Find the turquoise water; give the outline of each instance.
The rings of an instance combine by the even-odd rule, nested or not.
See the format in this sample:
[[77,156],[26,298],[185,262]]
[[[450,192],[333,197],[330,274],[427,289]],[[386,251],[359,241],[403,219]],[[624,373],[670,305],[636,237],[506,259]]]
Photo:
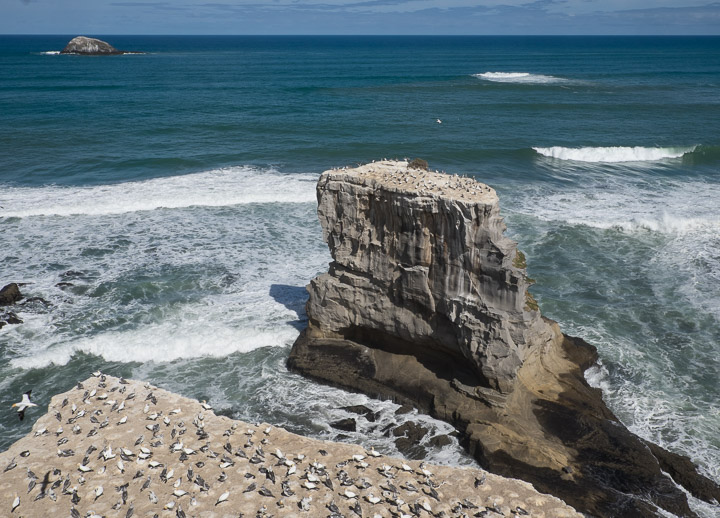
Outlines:
[[[56,56],[71,36],[1,36],[0,55],[0,284],[22,281],[25,295],[47,300],[15,308],[25,324],[0,329],[0,445],[3,449],[30,429],[33,415],[19,424],[8,405],[30,387],[41,405],[96,369],[149,381],[193,398],[209,399],[220,412],[247,420],[265,420],[312,436],[357,441],[397,454],[394,444],[381,432],[386,424],[410,418],[425,420],[433,435],[448,432],[447,425],[416,416],[395,416],[395,405],[316,385],[285,371],[284,360],[306,318],[304,285],[330,261],[315,213],[315,180],[324,169],[382,158],[422,157],[437,169],[474,176],[498,190],[510,234],[525,252],[543,313],[598,347],[602,363],[587,375],[622,421],[636,433],[692,458],[704,473],[720,481],[720,143],[720,38],[488,37],[106,37],[115,47],[147,54],[104,57]],[[349,416],[340,406],[363,403],[381,412],[379,424],[359,419],[360,431],[341,436],[326,423]],[[434,462],[472,463],[455,443],[442,449],[426,445]],[[713,510],[694,503],[700,512],[712,516]]]

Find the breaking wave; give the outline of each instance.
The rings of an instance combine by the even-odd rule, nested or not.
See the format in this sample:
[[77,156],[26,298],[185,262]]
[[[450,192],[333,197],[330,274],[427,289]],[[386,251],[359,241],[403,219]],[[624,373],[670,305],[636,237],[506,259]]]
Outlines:
[[90,215],[118,214],[166,208],[184,208],[194,206],[209,206],[213,207],[255,203],[314,203],[316,175],[283,174],[271,169],[262,169],[244,166],[239,166],[186,175],[107,185],[84,187],[49,186],[37,187],[4,187],[0,193],[0,217],[12,217]]
[[486,73],[473,74],[473,77],[493,82],[512,83],[539,84],[544,84],[566,82],[567,79],[546,75],[527,73],[529,72],[484,72]]
[[169,362],[181,359],[205,357],[224,357],[236,352],[245,353],[261,347],[281,347],[291,345],[297,335],[297,330],[290,326],[279,326],[275,329],[237,328],[221,324],[214,324],[212,330],[212,340],[208,340],[208,330],[202,323],[179,320],[175,321],[171,320],[125,331],[109,331],[95,336],[78,338],[66,343],[56,344],[46,349],[27,356],[20,356],[9,361],[13,367],[25,369],[43,368],[52,365],[65,365],[79,352],[98,356],[110,362]]
[[684,147],[625,147],[621,146],[607,147],[590,147],[572,148],[555,146],[546,148],[540,147],[532,147],[539,154],[546,157],[562,160],[570,160],[582,162],[605,163],[657,161],[667,159],[679,158],[689,153],[693,153],[698,146]]

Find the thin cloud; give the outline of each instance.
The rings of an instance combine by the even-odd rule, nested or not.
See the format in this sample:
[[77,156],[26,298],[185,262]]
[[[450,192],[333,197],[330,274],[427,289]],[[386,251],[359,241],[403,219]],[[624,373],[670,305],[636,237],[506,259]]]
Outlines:
[[49,1],[22,0],[9,3],[0,22],[0,33],[51,33],[74,32],[91,27],[95,33],[194,34],[351,34],[699,34],[720,34],[720,2],[715,0],[577,0],[259,0],[112,0],[108,3],[79,0]]

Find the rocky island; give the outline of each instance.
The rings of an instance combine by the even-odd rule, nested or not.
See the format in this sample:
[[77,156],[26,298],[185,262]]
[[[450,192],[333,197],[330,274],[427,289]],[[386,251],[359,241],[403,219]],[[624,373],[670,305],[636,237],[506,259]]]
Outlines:
[[114,55],[127,54],[128,52],[117,49],[105,41],[93,38],[83,36],[79,36],[72,39],[60,52],[60,54],[94,55]]
[[496,191],[472,179],[428,171],[423,164],[404,161],[386,161],[345,169],[333,169],[322,174],[317,185],[318,216],[333,259],[328,272],[312,280],[308,288],[308,325],[293,346],[288,362],[289,368],[326,383],[406,403],[454,424],[474,458],[490,472],[526,480],[542,491],[558,496],[580,511],[594,516],[631,517],[658,516],[661,509],[682,516],[695,516],[680,485],[696,497],[712,503],[720,501],[720,486],[699,474],[689,460],[639,438],[624,427],[603,402],[601,392],[589,386],[582,373],[597,360],[596,349],[581,339],[564,335],[556,323],[542,316],[530,292],[524,257],[513,241],[505,236]]

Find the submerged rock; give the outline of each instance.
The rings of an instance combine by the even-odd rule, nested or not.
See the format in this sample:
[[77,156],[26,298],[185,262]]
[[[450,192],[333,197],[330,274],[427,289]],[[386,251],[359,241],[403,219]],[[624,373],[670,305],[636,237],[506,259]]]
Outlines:
[[61,50],[61,54],[99,55],[109,55],[124,54],[125,52],[117,49],[108,43],[98,39],[79,36],[74,38]]
[[15,313],[10,311],[0,313],[0,322],[2,325],[7,324],[22,324],[23,322]]
[[[319,219],[333,259],[328,272],[312,280],[308,288],[308,326],[293,345],[287,366],[310,377],[340,386],[412,405],[456,426],[471,454],[490,471],[528,481],[590,515],[623,517],[656,516],[657,506],[680,516],[694,516],[682,491],[663,473],[656,453],[622,425],[603,402],[601,392],[588,386],[582,373],[598,359],[595,348],[580,339],[564,335],[555,322],[542,317],[537,304],[527,290],[531,283],[525,273],[525,258],[505,235],[496,191],[471,179],[430,172],[403,162],[384,161],[348,170],[331,170],[322,174],[317,187]],[[674,479],[704,500],[720,499],[720,486],[670,458],[682,474]]]
[[357,424],[354,418],[346,418],[330,423],[330,427],[340,430],[351,432],[355,432],[357,428]]
[[342,411],[343,410],[359,415],[363,416],[370,422],[375,422],[378,415],[369,408],[363,405],[353,405],[351,406],[342,407]]

